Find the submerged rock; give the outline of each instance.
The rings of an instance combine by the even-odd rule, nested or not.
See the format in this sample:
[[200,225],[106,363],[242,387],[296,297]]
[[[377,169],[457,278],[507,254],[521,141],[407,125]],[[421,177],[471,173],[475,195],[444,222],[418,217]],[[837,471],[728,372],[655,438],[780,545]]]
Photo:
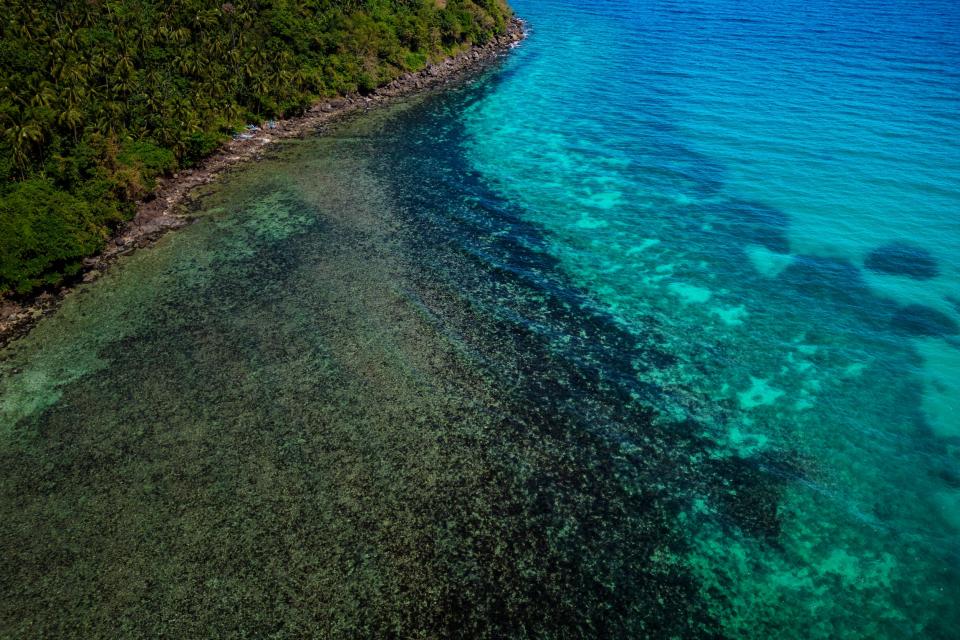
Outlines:
[[872,271],[890,275],[901,275],[920,280],[932,279],[939,275],[938,264],[932,255],[924,248],[907,243],[896,242],[875,249],[867,257],[863,266]]
[[955,320],[946,314],[937,310],[923,305],[913,304],[901,308],[894,315],[891,321],[893,328],[899,332],[917,336],[946,336],[960,334],[960,327]]
[[719,218],[718,227],[725,230],[729,235],[739,238],[750,244],[760,245],[772,252],[783,254],[790,254],[790,246],[787,232],[789,225],[789,217],[782,211],[759,203],[743,200],[738,200],[711,207],[711,212]]
[[945,296],[945,300],[956,310],[959,315],[960,313],[960,297],[951,296],[947,295],[949,296]]

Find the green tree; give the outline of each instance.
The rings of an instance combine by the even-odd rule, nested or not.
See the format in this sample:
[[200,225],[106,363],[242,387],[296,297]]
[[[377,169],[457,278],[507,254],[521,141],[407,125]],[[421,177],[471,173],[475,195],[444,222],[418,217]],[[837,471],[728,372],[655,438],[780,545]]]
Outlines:
[[[96,250],[111,228],[133,209],[130,199],[140,197],[159,173],[194,162],[214,150],[227,135],[249,121],[293,113],[320,97],[357,89],[368,90],[474,42],[481,42],[503,29],[510,10],[501,0],[249,0],[166,0],[6,0],[0,22],[0,159],[2,217],[3,266],[0,270],[0,291],[25,291],[70,274],[82,256]],[[158,148],[168,155],[156,163]]]

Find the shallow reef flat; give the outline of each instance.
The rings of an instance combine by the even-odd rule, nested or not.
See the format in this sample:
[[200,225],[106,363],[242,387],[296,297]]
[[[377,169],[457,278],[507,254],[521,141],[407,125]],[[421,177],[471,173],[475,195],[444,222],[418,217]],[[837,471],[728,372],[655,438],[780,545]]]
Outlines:
[[[216,634],[434,637],[460,634],[483,637],[710,629],[679,558],[685,543],[672,523],[675,507],[644,486],[693,480],[698,437],[692,425],[656,426],[650,409],[631,396],[615,367],[662,356],[641,346],[573,293],[544,294],[497,265],[463,264],[465,245],[450,245],[450,234],[406,210],[374,161],[386,134],[381,116],[357,120],[329,138],[292,143],[273,159],[235,174],[197,201],[198,222],[77,292],[28,336],[7,348],[2,363],[2,486],[3,600],[0,623],[4,634],[91,637]],[[518,249],[517,257],[547,280],[558,277],[540,253]],[[552,331],[578,335],[574,350],[555,343]],[[761,471],[735,469],[739,482]],[[463,213],[476,212],[472,196]]]

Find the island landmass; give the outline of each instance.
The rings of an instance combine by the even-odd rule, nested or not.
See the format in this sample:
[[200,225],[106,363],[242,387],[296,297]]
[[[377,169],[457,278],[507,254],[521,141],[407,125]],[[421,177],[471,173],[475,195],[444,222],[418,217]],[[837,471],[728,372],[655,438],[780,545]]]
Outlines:
[[5,178],[0,189],[0,347],[29,330],[37,320],[54,309],[75,284],[94,280],[116,259],[189,222],[182,206],[196,186],[211,182],[223,170],[260,155],[273,141],[312,133],[338,118],[448,83],[508,50],[525,36],[525,27],[503,0],[412,0],[405,2],[228,2],[212,9],[200,2],[175,2],[161,7],[149,0],[123,2],[16,3],[3,28],[0,61],[8,71],[0,84],[0,173]]

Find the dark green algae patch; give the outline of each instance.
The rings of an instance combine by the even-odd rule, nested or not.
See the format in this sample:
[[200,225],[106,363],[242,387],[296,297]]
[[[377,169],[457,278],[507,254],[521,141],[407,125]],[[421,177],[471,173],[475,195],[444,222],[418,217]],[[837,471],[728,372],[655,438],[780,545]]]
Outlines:
[[[444,179],[451,171],[470,174],[457,157],[414,152],[448,115],[434,100],[356,119],[326,137],[287,144],[273,158],[234,174],[199,200],[197,224],[163,240],[68,299],[62,309],[0,355],[0,637],[317,637],[424,638],[719,637],[717,592],[709,605],[686,560],[689,536],[708,503],[722,524],[764,544],[777,545],[779,494],[786,480],[803,475],[798,461],[779,456],[743,458],[715,447],[696,418],[698,407],[684,392],[640,382],[636,372],[670,364],[653,327],[646,337],[626,332],[566,281],[544,249],[538,231],[469,176],[454,189]],[[665,414],[663,398],[687,411]]]

